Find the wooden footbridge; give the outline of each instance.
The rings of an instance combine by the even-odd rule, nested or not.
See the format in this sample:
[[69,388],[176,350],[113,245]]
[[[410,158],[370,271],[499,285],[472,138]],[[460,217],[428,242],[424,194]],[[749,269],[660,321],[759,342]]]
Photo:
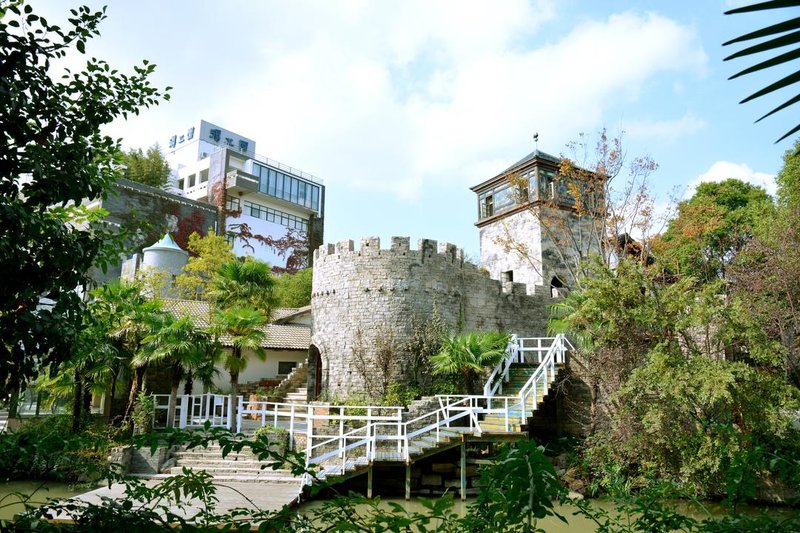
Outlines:
[[[372,495],[372,469],[379,464],[404,464],[406,469],[406,498],[410,497],[411,466],[414,462],[460,446],[461,498],[466,496],[466,443],[477,441],[499,441],[526,438],[528,422],[548,393],[572,346],[563,335],[544,338],[511,338],[504,355],[487,380],[482,395],[447,395],[428,398],[429,410],[411,419],[403,407],[369,406],[339,406],[316,404],[301,405],[271,402],[246,402],[240,395],[234,422],[229,395],[179,395],[174,415],[175,425],[182,428],[201,426],[207,422],[241,432],[249,432],[261,426],[281,427],[289,432],[290,449],[305,451],[307,468],[317,472],[316,478],[308,475],[302,480],[304,486],[319,480],[342,480],[367,473],[368,497]],[[167,395],[157,395],[157,410],[172,409]]]

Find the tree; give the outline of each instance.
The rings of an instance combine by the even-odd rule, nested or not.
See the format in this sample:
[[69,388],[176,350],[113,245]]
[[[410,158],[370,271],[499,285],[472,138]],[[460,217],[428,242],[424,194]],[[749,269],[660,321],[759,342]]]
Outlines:
[[147,185],[160,188],[166,188],[169,184],[169,176],[171,171],[169,165],[166,161],[159,145],[155,143],[144,153],[141,148],[127,151],[120,154],[121,164],[123,167],[123,178]]
[[226,344],[230,344],[231,348],[223,356],[223,364],[230,376],[231,391],[230,396],[232,421],[236,421],[237,413],[237,399],[239,390],[239,375],[247,366],[247,352],[251,351],[261,360],[266,359],[266,353],[261,346],[266,336],[261,328],[267,324],[267,318],[264,312],[255,309],[240,307],[233,307],[226,309],[216,309],[212,315],[211,332],[218,338],[222,337]]
[[[794,30],[800,29],[800,19],[794,18],[755,31],[723,43],[723,46],[764,38],[769,39],[743,49],[725,58],[725,61],[789,46],[797,45],[800,41],[800,32]],[[800,55],[800,49],[794,49],[780,54],[739,72],[729,78],[731,79],[781,65],[786,62],[796,60]],[[780,8],[800,6],[800,0],[770,0],[726,11],[726,15]],[[749,101],[794,84],[800,81],[800,71],[788,75],[743,99],[740,103],[745,103]],[[756,120],[757,122],[800,101],[800,93]],[[800,130],[800,125],[797,125],[775,142],[779,142]]]
[[502,332],[491,331],[482,333],[472,332],[455,336],[449,336],[444,339],[439,353],[431,357],[434,374],[450,374],[461,373],[463,381],[465,394],[473,394],[475,377],[488,368],[494,366],[501,358],[509,341],[509,334]]
[[88,40],[99,34],[98,26],[105,17],[104,10],[92,13],[86,6],[74,10],[66,28],[56,27],[33,13],[29,4],[4,0],[0,4],[0,63],[3,73],[0,79],[0,204],[0,279],[14,281],[0,284],[0,399],[5,399],[48,365],[66,360],[80,328],[84,305],[75,289],[89,285],[89,268],[116,260],[114,250],[103,245],[110,232],[97,224],[102,214],[78,207],[83,199],[102,197],[117,177],[113,156],[119,149],[118,142],[100,133],[100,127],[169,96],[151,86],[148,79],[155,66],[146,61],[130,75],[124,74],[100,60],[91,57],[82,72],[65,71],[61,77],[50,65],[73,49],[83,54]]
[[793,146],[784,153],[784,164],[776,177],[776,181],[778,188],[778,200],[781,205],[795,208],[800,207],[800,139]]
[[169,369],[170,375],[170,408],[167,412],[167,427],[173,427],[178,391],[181,380],[194,370],[205,366],[214,361],[208,361],[210,339],[208,333],[198,328],[189,316],[185,316],[178,319],[166,312],[163,316],[157,317],[158,323],[154,324],[151,333],[142,340],[142,348],[134,357],[132,361],[133,365],[145,367],[150,365],[163,366]]
[[274,293],[275,293],[275,303],[276,307],[297,308],[309,305],[311,301],[312,277],[313,272],[311,268],[307,268],[298,271],[293,274],[284,274],[276,278]]
[[213,230],[209,230],[207,236],[202,236],[197,233],[193,233],[189,236],[188,249],[190,256],[180,275],[175,278],[174,285],[182,296],[188,299],[201,300],[206,298],[209,284],[214,275],[222,264],[235,260],[231,247],[227,242],[224,236],[217,236]]
[[[551,188],[544,190],[536,182],[536,192],[532,190],[530,178],[518,173],[509,174],[508,180],[513,188],[516,205],[523,205],[539,224],[542,240],[554,243],[549,249],[567,278],[560,281],[570,287],[579,284],[586,273],[587,260],[594,255],[600,256],[606,264],[610,264],[614,255],[617,239],[624,235],[638,235],[647,249],[648,233],[654,225],[653,201],[649,194],[647,181],[651,173],[657,169],[657,164],[647,156],[626,159],[621,135],[612,139],[604,128],[599,133],[593,147],[588,135],[580,134],[579,139],[568,144],[569,155],[561,156],[558,171],[552,178]],[[514,253],[536,270],[542,269],[536,250],[506,228],[505,234],[496,239],[496,243],[503,247],[506,253]]]
[[678,204],[678,216],[670,221],[667,231],[654,242],[653,248],[661,264],[679,274],[695,277],[699,282],[704,283],[726,278],[727,269],[738,253],[752,236],[758,219],[772,207],[772,200],[762,188],[734,179],[729,179],[722,182],[701,183],[692,198]]
[[270,318],[274,304],[274,289],[275,281],[271,274],[269,264],[255,260],[249,260],[243,261],[235,260],[221,264],[209,285],[207,297],[214,307],[225,310],[235,307],[248,307],[264,312],[266,319]]
[[96,301],[92,304],[96,314],[103,317],[108,337],[116,341],[121,351],[122,363],[131,370],[131,378],[129,382],[128,401],[125,413],[126,420],[132,412],[139,391],[145,389],[145,375],[148,362],[142,358],[140,354],[146,340],[164,320],[165,314],[160,300],[149,298],[143,295],[139,285],[121,282],[105,285],[92,292]]

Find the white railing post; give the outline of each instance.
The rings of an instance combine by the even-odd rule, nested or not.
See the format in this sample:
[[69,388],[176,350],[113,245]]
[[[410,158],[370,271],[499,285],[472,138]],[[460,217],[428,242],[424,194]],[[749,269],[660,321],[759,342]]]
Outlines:
[[294,438],[295,416],[295,404],[292,402],[291,406],[289,428],[289,451],[294,451]]
[[[401,438],[403,434],[402,411],[398,410],[396,415],[398,420],[397,424],[397,428],[398,440],[397,449],[398,453],[402,453],[403,445]],[[406,451],[406,460],[408,455]],[[407,442],[407,436],[406,439]],[[406,433],[407,435],[407,430]]]
[[236,432],[240,434],[242,426],[243,408],[244,408],[243,401],[243,396],[237,396],[237,409]]
[[306,469],[308,469],[311,456],[311,451],[313,435],[313,413],[314,407],[309,404],[307,408],[306,427],[306,457],[307,455],[306,464]]
[[189,397],[185,395],[181,395],[181,409],[179,421],[179,428],[184,429],[187,424],[187,417],[188,409]]

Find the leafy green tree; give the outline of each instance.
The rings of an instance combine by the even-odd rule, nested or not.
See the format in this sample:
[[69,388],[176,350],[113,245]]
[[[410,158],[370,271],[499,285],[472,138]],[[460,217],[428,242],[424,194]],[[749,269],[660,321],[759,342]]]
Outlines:
[[659,258],[661,264],[683,276],[694,276],[701,284],[727,277],[727,269],[738,253],[753,235],[757,220],[772,207],[772,200],[762,188],[734,179],[729,179],[722,182],[701,183],[691,198],[679,204],[677,217],[670,221],[667,231],[653,245],[653,250]]
[[123,177],[130,180],[154,187],[163,188],[167,187],[169,183],[170,168],[161,150],[160,146],[156,143],[150,147],[145,152],[140,148],[121,153],[120,157],[123,170]]
[[261,328],[267,324],[267,318],[264,312],[256,309],[241,307],[232,307],[224,310],[215,310],[212,316],[211,331],[218,339],[222,338],[224,344],[230,344],[231,348],[223,354],[223,365],[229,373],[231,386],[230,399],[232,407],[232,418],[235,422],[237,415],[237,401],[240,373],[247,367],[248,359],[248,352],[254,353],[259,359],[263,360],[267,357],[262,345],[266,335]]
[[208,333],[198,328],[189,315],[177,319],[168,312],[162,316],[155,317],[158,322],[152,325],[152,332],[142,340],[142,348],[134,357],[132,361],[133,365],[145,367],[151,365],[168,368],[170,375],[170,404],[172,408],[167,411],[167,427],[173,427],[178,391],[181,380],[193,371],[213,363],[213,360],[209,361],[209,354],[212,353],[208,348],[211,341]]
[[272,275],[268,264],[257,260],[249,260],[243,261],[235,260],[221,264],[209,284],[207,297],[214,307],[221,309],[229,309],[235,307],[247,307],[262,311],[269,320],[274,304],[274,291],[275,281]]
[[96,224],[103,214],[78,207],[83,199],[103,196],[117,176],[114,157],[119,149],[118,142],[99,132],[102,126],[169,97],[148,83],[154,66],[146,61],[130,75],[121,73],[100,59],[89,58],[83,70],[57,72],[52,65],[73,49],[83,54],[88,40],[99,34],[98,26],[105,17],[105,11],[92,12],[86,6],[75,9],[64,28],[54,26],[35,14],[27,2],[0,1],[0,95],[0,202],[0,279],[14,281],[0,284],[0,399],[6,399],[46,366],[66,360],[80,328],[84,305],[75,289],[90,284],[89,271],[94,264],[102,267],[117,256],[104,244],[111,232]]
[[217,236],[213,230],[209,230],[207,236],[202,236],[197,233],[193,233],[189,236],[188,249],[190,256],[182,272],[174,281],[174,285],[184,299],[205,300],[209,284],[214,275],[222,264],[236,260],[231,247],[223,236]]
[[784,162],[783,166],[776,177],[776,182],[778,186],[778,199],[780,204],[792,208],[800,208],[800,139],[793,146],[784,153]]
[[138,285],[122,282],[104,285],[92,292],[96,301],[93,305],[98,315],[104,315],[108,337],[116,342],[121,351],[122,363],[130,369],[131,377],[129,381],[128,402],[125,412],[125,419],[129,418],[140,390],[144,390],[147,363],[140,355],[146,340],[164,320],[165,314],[160,300],[149,298],[143,295]]
[[311,301],[312,277],[313,272],[311,268],[307,268],[298,271],[293,274],[284,274],[277,277],[275,281],[275,307],[297,308],[309,305]]
[[487,332],[472,332],[455,336],[449,336],[444,339],[439,353],[431,357],[434,374],[461,374],[465,393],[473,395],[475,378],[486,369],[495,365],[501,359],[510,337],[507,333],[495,331]]

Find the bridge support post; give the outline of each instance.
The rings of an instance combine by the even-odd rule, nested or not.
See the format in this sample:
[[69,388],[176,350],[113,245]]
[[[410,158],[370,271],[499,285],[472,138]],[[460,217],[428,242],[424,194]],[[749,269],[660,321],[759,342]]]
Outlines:
[[372,499],[373,495],[373,465],[369,465],[367,473],[367,498]]
[[462,501],[466,501],[466,486],[467,482],[466,469],[466,443],[462,442],[460,449],[460,496]]
[[405,487],[405,499],[410,501],[411,493],[411,463],[406,463]]

